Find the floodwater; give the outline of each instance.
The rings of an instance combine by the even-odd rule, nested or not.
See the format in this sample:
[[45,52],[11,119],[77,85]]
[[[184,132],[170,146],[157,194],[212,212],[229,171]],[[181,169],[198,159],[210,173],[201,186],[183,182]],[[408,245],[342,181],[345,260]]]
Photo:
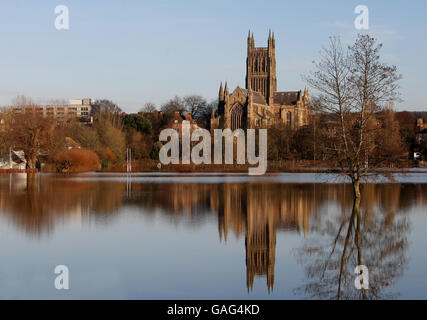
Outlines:
[[[251,299],[384,299],[427,299],[427,171],[397,175],[394,182],[379,181],[363,185],[359,216],[354,215],[351,185],[326,174],[271,174],[259,177],[242,174],[104,174],[96,173],[73,175],[35,174],[0,174],[0,299]],[[69,271],[69,290],[55,289],[56,265],[66,265]],[[361,291],[355,287],[356,265],[366,265],[369,289]]]

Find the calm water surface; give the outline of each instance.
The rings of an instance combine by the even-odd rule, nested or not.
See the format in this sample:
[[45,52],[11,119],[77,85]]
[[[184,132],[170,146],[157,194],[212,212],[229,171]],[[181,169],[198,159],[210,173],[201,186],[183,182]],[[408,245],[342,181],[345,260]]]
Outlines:
[[[24,174],[0,175],[0,298],[38,299],[91,299],[95,298],[136,299],[328,299],[337,297],[338,287],[342,299],[358,299],[363,296],[354,286],[354,268],[360,261],[369,268],[370,289],[366,293],[368,298],[427,299],[427,172],[398,176],[395,183],[364,184],[362,188],[361,213],[359,221],[352,216],[353,199],[350,185],[335,180],[325,174],[277,174],[251,178],[243,174],[134,174],[130,176],[119,174],[85,174],[68,176],[43,174],[28,177]],[[54,289],[54,267],[61,264],[68,266],[70,273],[70,290]]]

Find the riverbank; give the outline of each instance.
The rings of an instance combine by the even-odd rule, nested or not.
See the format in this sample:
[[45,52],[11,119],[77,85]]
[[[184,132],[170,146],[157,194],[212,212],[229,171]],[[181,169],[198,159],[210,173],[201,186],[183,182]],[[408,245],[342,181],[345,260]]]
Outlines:
[[[132,161],[131,172],[180,172],[184,173],[201,172],[215,172],[219,173],[223,172],[227,173],[234,172],[248,172],[249,168],[257,167],[253,165],[246,164],[242,165],[234,164],[202,164],[198,165],[192,164],[173,164],[163,165],[157,160],[140,160],[138,161]],[[300,161],[269,161],[268,164],[267,172],[323,172],[329,168],[326,162]],[[99,170],[102,172],[127,172],[127,168],[126,164],[118,164],[106,169]]]
[[40,171],[37,169],[0,169],[0,174],[18,173],[37,173]]
[[[256,166],[247,164],[243,165],[239,165],[235,164],[231,165],[223,164],[219,165],[215,164],[202,164],[198,165],[192,164],[174,164],[164,165],[156,160],[141,160],[137,161],[132,161],[131,172],[179,172],[183,173],[206,172],[225,173],[238,172],[247,173],[249,168],[257,167]],[[311,173],[323,173],[328,172],[333,173],[338,172],[338,170],[330,167],[329,163],[324,161],[301,160],[299,161],[268,161],[267,172],[272,173],[278,172],[297,173],[302,173],[306,172]],[[411,172],[416,172],[413,161],[408,161],[404,167],[396,168],[387,168],[388,172],[394,173]],[[110,168],[100,170],[100,172],[127,172],[126,163],[123,164],[115,165]],[[426,172],[421,169],[420,172]]]
[[[234,164],[232,165],[223,164],[219,165],[215,164],[202,164],[198,165],[192,164],[177,164],[162,165],[158,160],[145,159],[143,160],[136,160],[132,161],[131,172],[137,173],[140,172],[158,172],[199,173],[206,173],[210,172],[215,173],[247,173],[250,167],[257,167],[249,164],[241,165]],[[301,161],[269,161],[268,164],[267,172],[272,173],[277,173],[281,172],[288,173],[338,173],[339,170],[330,167],[327,162],[321,161],[303,160]],[[384,168],[390,173],[402,173],[409,172],[413,173],[420,172],[424,172],[427,166],[420,162],[417,168],[413,161],[408,161],[403,167],[395,168]],[[95,172],[128,172],[126,163],[121,163],[110,167],[98,170]],[[0,169],[0,174],[15,173],[36,173],[40,170],[22,169]],[[53,165],[46,165],[40,172],[49,173],[58,173]],[[65,173],[72,173],[87,172],[77,169]]]

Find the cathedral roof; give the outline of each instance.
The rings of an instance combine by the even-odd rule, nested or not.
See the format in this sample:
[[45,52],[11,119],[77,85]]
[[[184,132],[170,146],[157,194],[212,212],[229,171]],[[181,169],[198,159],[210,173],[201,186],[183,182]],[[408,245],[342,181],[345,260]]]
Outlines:
[[253,101],[254,103],[267,105],[266,101],[265,101],[264,97],[261,93],[254,91],[253,92]]
[[[251,90],[252,92],[252,101],[257,104],[267,105],[267,104],[262,93],[255,91]],[[249,90],[247,89],[240,89],[243,91],[247,94],[249,94]]]
[[301,93],[301,91],[289,91],[287,92],[274,92],[273,97],[274,104],[287,105],[296,105],[296,104]]

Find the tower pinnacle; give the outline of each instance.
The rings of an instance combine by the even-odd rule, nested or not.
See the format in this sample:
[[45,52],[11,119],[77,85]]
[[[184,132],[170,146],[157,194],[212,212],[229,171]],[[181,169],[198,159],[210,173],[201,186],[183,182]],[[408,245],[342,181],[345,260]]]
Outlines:
[[219,97],[220,101],[224,100],[224,93],[222,83],[222,82],[221,80],[219,92]]
[[276,64],[274,44],[274,36],[269,29],[268,42],[268,50],[255,47],[254,40],[251,40],[251,49],[248,47],[246,75],[246,89],[256,91],[262,94],[268,105],[273,102],[273,94],[277,91],[276,68]]

